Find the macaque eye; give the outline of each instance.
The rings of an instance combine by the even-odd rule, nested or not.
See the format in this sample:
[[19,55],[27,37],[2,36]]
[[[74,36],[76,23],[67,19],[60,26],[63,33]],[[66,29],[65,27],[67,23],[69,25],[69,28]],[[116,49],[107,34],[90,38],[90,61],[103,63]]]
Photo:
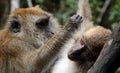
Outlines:
[[20,21],[14,20],[12,21],[11,22],[10,31],[15,32],[13,33],[17,33],[20,32],[21,26],[22,25],[18,22]]
[[36,23],[36,27],[40,29],[41,29],[47,26],[49,21],[49,18],[45,18],[47,19],[38,20]]

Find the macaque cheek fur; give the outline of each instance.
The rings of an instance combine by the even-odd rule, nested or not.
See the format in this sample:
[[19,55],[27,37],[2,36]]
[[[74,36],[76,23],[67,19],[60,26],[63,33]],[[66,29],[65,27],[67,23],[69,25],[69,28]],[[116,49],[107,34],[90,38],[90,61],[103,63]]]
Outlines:
[[6,26],[5,29],[9,29],[8,31],[11,35],[21,39],[22,40],[26,41],[30,43],[36,48],[38,48],[42,45],[46,43],[49,38],[50,38],[55,34],[60,31],[60,26],[57,21],[52,15],[52,14],[46,12],[41,9],[37,6],[36,7],[28,8],[25,9],[25,8],[16,9],[10,16],[9,18]]

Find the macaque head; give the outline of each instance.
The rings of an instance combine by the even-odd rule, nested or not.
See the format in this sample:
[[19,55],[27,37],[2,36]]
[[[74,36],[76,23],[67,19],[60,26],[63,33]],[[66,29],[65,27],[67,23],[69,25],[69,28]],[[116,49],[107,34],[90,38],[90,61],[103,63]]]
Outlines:
[[112,32],[109,30],[99,26],[97,26],[89,30],[84,33],[82,39],[79,40],[77,39],[74,45],[68,53],[68,58],[73,61],[83,62],[90,61],[95,61],[97,58],[99,54],[105,43],[106,43],[110,36]]
[[84,62],[88,60],[90,61],[92,58],[92,60],[96,58],[95,57],[93,53],[85,43],[81,40],[82,41],[78,40],[80,41],[77,40],[74,45],[75,46],[71,47],[71,49],[68,53],[68,58],[73,61],[82,62]]
[[46,42],[47,42],[48,39],[52,37],[52,35],[57,34],[55,33],[59,32],[60,28],[60,26],[57,21],[52,15],[52,14],[49,13],[43,10],[37,6],[36,7],[28,8],[19,8],[17,9],[10,15],[5,28],[8,29],[9,33],[9,34],[22,40],[32,44],[33,46],[34,44],[34,47],[38,48],[43,44]]

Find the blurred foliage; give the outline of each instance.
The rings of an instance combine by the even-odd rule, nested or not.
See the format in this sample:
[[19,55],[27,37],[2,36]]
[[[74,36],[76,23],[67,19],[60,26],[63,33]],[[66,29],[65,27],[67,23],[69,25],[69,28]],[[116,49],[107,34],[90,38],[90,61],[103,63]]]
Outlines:
[[[41,8],[42,8],[50,12],[55,14],[55,16],[59,19],[62,24],[64,24],[67,19],[72,15],[75,13],[76,13],[77,7],[77,0],[34,0],[34,5],[37,4],[39,4]],[[119,9],[120,5],[120,0],[117,0],[114,6],[110,8],[110,14],[108,18],[107,17],[106,22],[109,24],[113,24],[112,27],[114,27],[114,24],[118,23],[120,19],[120,7]],[[94,21],[97,25],[97,20],[99,15],[101,11],[101,9],[103,6],[105,2],[103,1],[105,0],[90,0],[90,5],[92,10],[93,18]]]
[[[61,24],[64,24],[69,17],[75,13],[76,13],[77,7],[77,0],[32,0],[33,4],[36,5],[40,5],[41,9],[42,7],[43,9],[48,11],[54,14],[59,20]],[[112,27],[115,27],[115,23],[116,24],[119,22],[120,18],[120,7],[119,9],[120,5],[120,0],[114,0],[116,1],[115,5],[110,8],[110,14],[105,20],[107,21],[104,21],[108,23],[106,24],[112,24]],[[95,23],[96,25],[97,23],[98,17],[101,11],[101,9],[103,6],[105,2],[105,0],[90,0],[90,4],[92,11],[93,16],[93,20]],[[27,2],[26,0],[22,1],[24,0],[20,0],[21,4],[21,7],[27,7]],[[1,13],[2,9],[2,7],[0,10]]]
[[20,0],[20,7],[23,8],[27,8],[28,7],[27,0],[21,1],[23,0]]
[[120,68],[115,72],[116,73],[120,73]]
[[59,18],[60,21],[63,25],[64,23],[70,16],[76,12],[77,8],[77,1],[73,0],[48,0],[50,1],[46,0],[35,0],[35,3],[41,5],[39,6],[46,10],[55,14],[56,17]]
[[98,16],[101,11],[102,5],[103,7],[103,2],[100,0],[90,0],[90,6],[92,11],[93,17],[94,22],[97,23]]
[[115,5],[114,6],[111,10],[111,11],[110,15],[111,14],[109,18],[108,16],[109,20],[110,21],[115,21],[119,22],[120,20],[120,0],[117,0]]
[[[120,22],[120,0],[116,0],[116,3],[113,8],[111,8],[110,16],[108,18],[108,23],[109,21],[112,22],[113,26],[112,24],[113,28],[114,28],[117,23],[115,22]],[[120,72],[119,71],[119,73],[120,73]]]

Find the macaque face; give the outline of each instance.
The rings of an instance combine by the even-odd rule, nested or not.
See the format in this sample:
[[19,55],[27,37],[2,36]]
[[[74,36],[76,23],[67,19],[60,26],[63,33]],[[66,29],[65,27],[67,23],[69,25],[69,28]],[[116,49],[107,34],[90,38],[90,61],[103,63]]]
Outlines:
[[39,48],[40,46],[46,42],[47,42],[48,39],[52,37],[52,35],[53,35],[59,31],[57,31],[55,30],[60,28],[59,27],[58,23],[55,24],[53,20],[52,22],[52,18],[54,20],[53,16],[50,14],[37,7],[38,8],[34,7],[32,8],[24,8],[16,9],[13,14],[11,14],[9,18],[7,23],[7,27],[6,27],[9,31],[10,34],[23,40],[24,41],[28,42],[34,45],[35,48]]
[[92,60],[94,60],[95,57],[93,53],[88,47],[86,44],[81,41],[77,41],[76,43],[75,41],[75,44],[71,49],[68,54],[68,58],[73,61],[80,62],[84,62]]

